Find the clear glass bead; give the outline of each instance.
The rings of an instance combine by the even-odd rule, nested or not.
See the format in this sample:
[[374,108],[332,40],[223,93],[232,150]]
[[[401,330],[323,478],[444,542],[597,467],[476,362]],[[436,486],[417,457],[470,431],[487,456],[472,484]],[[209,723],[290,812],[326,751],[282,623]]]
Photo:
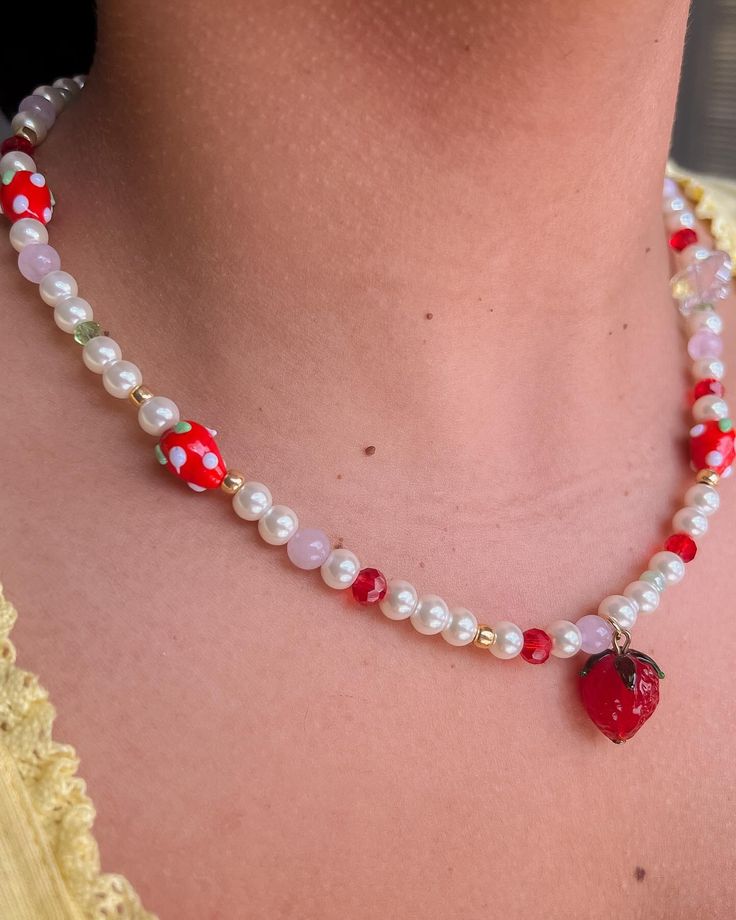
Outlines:
[[671,278],[671,288],[673,297],[680,302],[680,312],[684,315],[689,315],[697,305],[726,298],[729,293],[732,263],[728,254],[722,251],[716,251],[706,258],[689,265]]

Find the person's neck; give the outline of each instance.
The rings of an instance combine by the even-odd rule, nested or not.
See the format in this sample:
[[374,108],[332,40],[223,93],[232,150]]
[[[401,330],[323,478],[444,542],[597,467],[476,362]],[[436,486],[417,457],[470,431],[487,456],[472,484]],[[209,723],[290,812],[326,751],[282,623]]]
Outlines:
[[[490,455],[495,436],[478,433],[479,418],[495,419],[496,432],[513,424],[520,442],[540,440],[539,417],[561,435],[544,456],[549,476],[592,461],[595,448],[576,437],[580,425],[615,414],[624,399],[659,390],[675,374],[676,334],[666,283],[668,269],[659,206],[687,7],[686,1],[647,3],[556,3],[427,5],[334,3],[233,5],[204,20],[200,3],[127,3],[100,4],[100,48],[84,98],[62,120],[48,147],[66,210],[58,228],[70,251],[106,267],[86,279],[85,289],[108,305],[107,318],[156,387],[176,396],[175,386],[237,416],[246,398],[254,411],[242,422],[261,434],[255,408],[264,408],[273,456],[297,456],[313,418],[321,433],[304,449],[338,451],[351,419],[362,418],[357,444],[375,432],[396,440],[410,417],[414,433],[426,432],[440,458],[462,443],[468,477],[485,462],[502,471],[509,457]],[[596,433],[598,456],[646,425],[642,402],[617,427]],[[527,481],[539,458],[534,451],[516,457],[506,480]],[[90,240],[87,221],[105,222],[104,237]],[[324,404],[336,426],[324,430]],[[660,424],[671,428],[678,406]]]

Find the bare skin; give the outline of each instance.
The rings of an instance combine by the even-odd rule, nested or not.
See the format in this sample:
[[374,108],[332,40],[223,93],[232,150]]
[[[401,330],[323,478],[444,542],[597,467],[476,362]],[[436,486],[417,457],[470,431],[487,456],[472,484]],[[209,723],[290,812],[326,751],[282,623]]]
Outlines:
[[[154,390],[175,398],[187,416],[219,427],[225,458],[372,563],[493,620],[509,618],[526,627],[581,615],[636,576],[662,539],[686,482],[683,349],[667,287],[669,269],[658,206],[688,4],[681,2],[470,4],[343,3],[221,4],[213,18],[198,3],[101,2],[100,50],[85,98],[65,114],[39,157],[59,200],[52,237],[82,291]],[[732,672],[736,505],[728,498],[689,577],[636,632],[636,645],[657,658],[667,673],[661,710],[633,743],[615,748],[589,725],[576,700],[576,660],[536,668],[449,646],[352,606],[270,548],[220,500],[192,494],[158,468],[127,404],[111,401],[16,271],[9,248],[0,259],[0,321],[3,334],[0,462],[0,569],[7,593],[22,611],[15,635],[22,665],[39,672],[59,707],[58,736],[76,745],[99,813],[96,828],[106,868],[125,873],[161,918],[494,919],[729,918],[734,915]]]

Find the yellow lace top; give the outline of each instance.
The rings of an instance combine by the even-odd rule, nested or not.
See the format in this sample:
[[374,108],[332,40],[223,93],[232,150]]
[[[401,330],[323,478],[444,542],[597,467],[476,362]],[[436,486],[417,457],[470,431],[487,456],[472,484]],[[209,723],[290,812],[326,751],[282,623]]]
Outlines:
[[[73,747],[52,739],[55,711],[37,677],[19,668],[10,635],[17,614],[0,589],[0,919],[5,920],[156,920],[154,915],[145,910],[130,883],[123,876],[101,872],[100,855],[92,833],[95,811],[83,781],[77,774],[79,762]],[[711,231],[719,247],[730,252],[736,264],[736,183],[687,173],[671,164],[668,173],[685,184],[689,193],[697,200],[697,216],[711,221]]]

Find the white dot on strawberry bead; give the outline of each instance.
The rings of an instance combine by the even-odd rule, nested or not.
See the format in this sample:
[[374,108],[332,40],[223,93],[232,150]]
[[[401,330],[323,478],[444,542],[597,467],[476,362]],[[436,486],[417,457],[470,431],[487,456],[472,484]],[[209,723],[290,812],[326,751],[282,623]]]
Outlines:
[[698,437],[702,435],[706,430],[705,425],[701,424],[697,424],[691,428],[689,433],[691,437]]
[[217,466],[219,462],[219,458],[216,454],[211,452],[207,452],[203,457],[202,462],[204,467],[209,470],[213,469]]
[[43,217],[45,222],[47,223],[51,220],[52,214],[53,213],[51,208],[50,207],[46,207],[43,212]]
[[168,459],[177,472],[178,474],[188,458],[185,449],[180,446],[173,446],[170,451]]
[[730,466],[724,470],[721,474],[721,479],[727,478],[731,476],[733,471],[733,466]]
[[14,213],[19,214],[24,213],[28,209],[29,205],[29,199],[24,195],[18,195],[13,199],[12,206]]
[[710,452],[705,456],[706,464],[710,467],[715,467],[720,466],[723,462],[723,454],[719,451],[715,450]]
[[42,187],[46,185],[46,180],[44,176],[40,173],[34,172],[29,179],[31,183],[38,187]]

